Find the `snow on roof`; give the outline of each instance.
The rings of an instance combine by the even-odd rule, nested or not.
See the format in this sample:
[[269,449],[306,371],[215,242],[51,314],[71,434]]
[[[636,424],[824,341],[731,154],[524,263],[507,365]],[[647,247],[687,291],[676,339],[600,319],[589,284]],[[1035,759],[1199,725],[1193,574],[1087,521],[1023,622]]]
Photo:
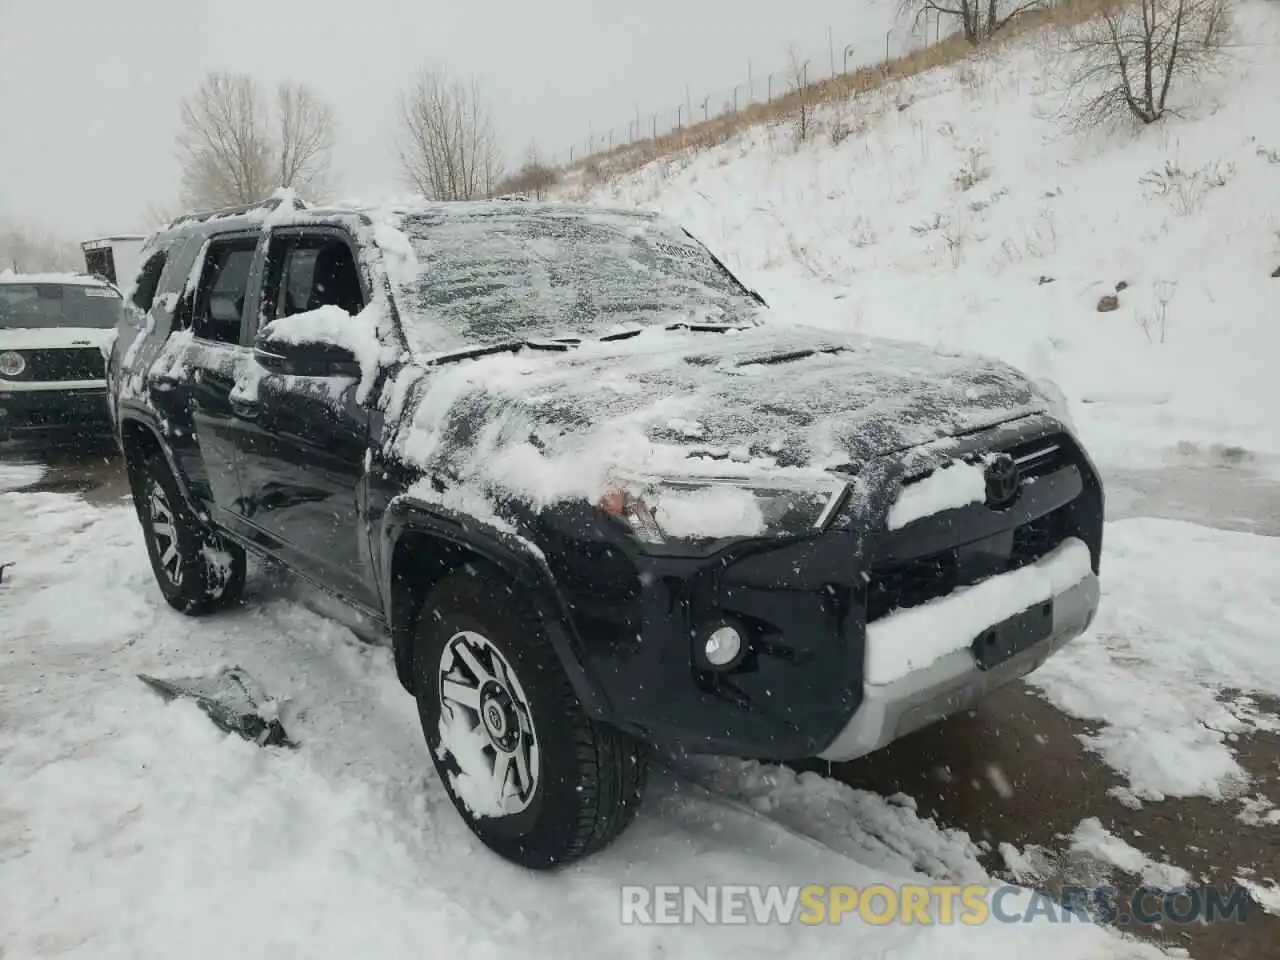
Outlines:
[[54,284],[101,287],[111,285],[105,281],[92,275],[75,273],[36,273],[30,274],[16,273],[11,270],[0,271],[0,283],[13,284]]

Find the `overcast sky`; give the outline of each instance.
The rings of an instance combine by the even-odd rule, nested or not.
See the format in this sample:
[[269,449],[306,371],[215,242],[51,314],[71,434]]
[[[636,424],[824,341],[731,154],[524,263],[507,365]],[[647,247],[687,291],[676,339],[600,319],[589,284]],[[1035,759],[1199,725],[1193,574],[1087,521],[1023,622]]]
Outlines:
[[769,70],[784,71],[791,42],[827,72],[829,26],[838,61],[845,43],[883,22],[891,0],[801,0],[793,2],[706,0],[331,0],[215,0],[0,0],[0,216],[29,222],[74,239],[136,228],[148,203],[172,204],[179,176],[173,149],[178,102],[211,68],[248,72],[267,84],[284,79],[306,82],[334,105],[340,125],[335,170],[342,196],[379,196],[400,187],[392,140],[398,91],[421,64],[481,77],[506,150],[517,163],[532,137],[546,153],[560,153],[611,126],[624,127],[639,111],[648,125],[651,113],[683,103],[688,82],[697,113],[702,95],[746,82],[749,60],[758,85]]

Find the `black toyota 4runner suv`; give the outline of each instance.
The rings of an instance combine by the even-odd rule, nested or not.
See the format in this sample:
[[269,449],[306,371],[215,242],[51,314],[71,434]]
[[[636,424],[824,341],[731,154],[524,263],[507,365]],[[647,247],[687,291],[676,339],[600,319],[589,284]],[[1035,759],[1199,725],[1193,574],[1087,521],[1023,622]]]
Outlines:
[[815,330],[780,317],[684,229],[650,213],[495,200],[386,210],[314,209],[280,196],[260,207],[181,219],[151,238],[108,365],[110,404],[153,571],[166,601],[191,615],[237,602],[252,551],[338,598],[387,638],[402,686],[416,698],[432,762],[464,822],[495,852],[531,868],[563,864],[604,847],[636,814],[651,750],[788,759],[853,759],[956,710],[1030,670],[1089,625],[1097,607],[1104,492],[1054,390],[984,358]]

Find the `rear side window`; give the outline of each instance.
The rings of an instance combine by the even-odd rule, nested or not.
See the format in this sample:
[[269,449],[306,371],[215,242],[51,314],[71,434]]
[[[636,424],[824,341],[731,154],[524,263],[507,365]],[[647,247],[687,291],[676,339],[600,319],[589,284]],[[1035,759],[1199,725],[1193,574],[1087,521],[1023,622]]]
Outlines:
[[210,242],[203,267],[192,318],[192,328],[195,336],[211,341],[236,344],[240,342],[244,309],[257,242],[255,238],[238,238],[227,240]]
[[166,261],[166,251],[161,250],[152,254],[144,263],[139,272],[135,285],[132,297],[133,304],[144,312],[151,309]]

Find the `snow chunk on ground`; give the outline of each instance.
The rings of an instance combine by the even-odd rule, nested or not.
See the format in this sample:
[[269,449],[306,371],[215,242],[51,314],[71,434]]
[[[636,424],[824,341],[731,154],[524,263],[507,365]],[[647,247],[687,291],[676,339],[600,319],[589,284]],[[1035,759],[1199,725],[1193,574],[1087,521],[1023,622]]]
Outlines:
[[0,492],[15,490],[28,486],[37,482],[45,475],[45,469],[37,464],[13,463],[0,462]]
[[955,651],[967,648],[982,631],[1073,587],[1092,573],[1090,549],[1078,538],[1070,538],[1034,564],[986,580],[921,605],[891,613],[867,626],[866,681],[875,684],[889,683],[930,664]]
[[682,770],[719,796],[744,805],[865,864],[899,874],[920,874],[953,882],[987,882],[988,876],[979,861],[980,849],[964,831],[944,827],[916,813],[914,800],[902,794],[888,799],[875,793],[856,789],[812,771],[798,772],[788,767],[744,760],[705,757],[687,761]]
[[1027,678],[1052,704],[1075,717],[1100,724],[1102,729],[1081,739],[1127,779],[1135,795],[1144,800],[1201,795],[1217,799],[1240,792],[1247,778],[1231,751],[1229,736],[1249,733],[1268,719],[1223,698],[1226,691],[1249,691],[1280,697],[1280,647],[1275,642],[1280,615],[1280,539],[1212,529],[1178,521],[1142,518],[1109,523],[1105,531],[1101,583],[1104,601],[1091,632],[1066,647]]
[[765,531],[765,521],[756,497],[750,490],[727,485],[686,491],[666,490],[661,493],[655,511],[655,518],[665,534],[678,538],[712,538],[759,535]]
[[888,528],[892,530],[901,528],[914,521],[950,509],[962,507],[985,500],[986,488],[983,465],[953,462],[920,480],[902,488],[888,515]]
[[1018,883],[1036,884],[1055,870],[1055,857],[1052,852],[1041,846],[1034,844],[1029,845],[1021,851],[1011,843],[1003,842],[997,846],[1009,875]]
[[1172,864],[1157,862],[1104,828],[1097,817],[1084,819],[1076,828],[1071,837],[1071,852],[1108,864],[1128,873],[1141,875],[1143,884],[1169,890],[1188,886],[1191,880],[1189,872]]
[[1276,916],[1280,916],[1280,887],[1273,882],[1264,884],[1241,877],[1235,877],[1236,883],[1243,887],[1266,913]]

